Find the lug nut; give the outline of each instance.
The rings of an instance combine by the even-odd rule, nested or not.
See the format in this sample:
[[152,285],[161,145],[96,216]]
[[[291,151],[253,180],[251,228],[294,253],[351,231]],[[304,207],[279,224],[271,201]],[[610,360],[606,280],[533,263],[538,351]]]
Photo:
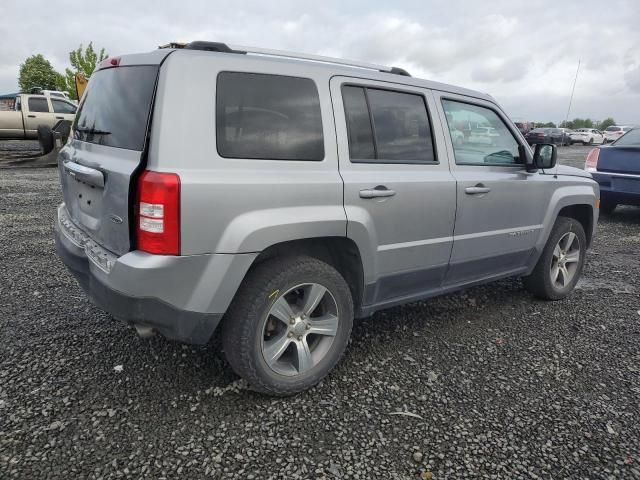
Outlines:
[[308,323],[306,326],[306,330],[309,330],[311,327]]
[[288,334],[288,338],[292,338],[294,336],[293,332],[291,332]]
[[295,323],[295,319],[293,318],[291,318],[289,323],[292,325],[296,324]]
[[297,338],[299,341],[302,340],[302,336],[298,336]]

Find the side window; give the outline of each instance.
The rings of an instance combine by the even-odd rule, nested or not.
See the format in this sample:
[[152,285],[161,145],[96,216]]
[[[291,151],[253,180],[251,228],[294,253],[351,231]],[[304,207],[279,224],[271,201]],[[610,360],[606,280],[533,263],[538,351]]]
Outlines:
[[52,104],[54,113],[69,114],[76,114],[76,107],[69,103],[61,100],[51,99]]
[[351,159],[376,159],[372,127],[364,88],[351,86],[343,86],[342,92],[347,124],[349,150]]
[[436,162],[429,119],[424,98],[420,95],[374,88],[344,86],[342,90],[348,131],[350,158],[352,162],[389,163],[432,163]]
[[34,112],[44,112],[48,113],[49,109],[47,100],[45,98],[33,97],[28,98],[28,103],[29,111]]
[[315,83],[310,79],[276,75],[230,72],[220,72],[217,81],[216,108],[216,124],[217,148],[220,155],[227,158],[290,160],[304,160],[319,161],[324,159],[324,145],[319,95]]
[[522,163],[519,157],[519,144],[502,119],[491,109],[476,105],[449,100],[443,100],[443,105],[453,146],[456,164],[477,165],[516,165]]

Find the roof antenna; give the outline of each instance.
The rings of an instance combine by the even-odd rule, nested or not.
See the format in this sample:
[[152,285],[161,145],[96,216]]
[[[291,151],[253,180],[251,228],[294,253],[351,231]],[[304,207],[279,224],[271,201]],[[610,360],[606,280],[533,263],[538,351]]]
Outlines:
[[564,124],[565,129],[567,126],[571,108],[576,84],[581,61],[581,59],[579,59],[578,65],[575,76],[571,93],[567,112]]

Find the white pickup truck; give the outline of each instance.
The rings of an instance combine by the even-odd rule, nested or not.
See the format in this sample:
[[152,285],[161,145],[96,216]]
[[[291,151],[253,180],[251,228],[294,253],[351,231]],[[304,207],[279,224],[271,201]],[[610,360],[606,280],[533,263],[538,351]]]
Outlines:
[[38,139],[37,129],[41,124],[52,128],[58,121],[63,120],[73,121],[77,107],[68,100],[61,98],[55,98],[47,95],[17,94],[12,110],[0,110],[0,139]]

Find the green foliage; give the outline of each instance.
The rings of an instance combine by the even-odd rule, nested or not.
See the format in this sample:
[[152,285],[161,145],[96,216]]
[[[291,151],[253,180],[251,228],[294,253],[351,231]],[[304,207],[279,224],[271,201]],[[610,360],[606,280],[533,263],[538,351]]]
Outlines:
[[69,57],[72,69],[66,68],[61,90],[66,90],[73,99],[77,99],[75,83],[75,75],[80,72],[88,79],[101,61],[108,57],[104,48],[100,49],[99,53],[95,52],[91,41],[84,50],[82,43],[76,50],[69,52]]
[[563,122],[559,125],[564,128],[574,129],[585,128],[595,128],[595,122],[588,118],[584,119],[576,118],[572,120],[567,122]]
[[548,122],[544,123],[536,123],[536,128],[556,128],[556,124],[553,122]]
[[18,83],[21,91],[27,92],[36,87],[55,90],[62,83],[63,79],[62,75],[54,70],[50,62],[41,54],[36,54],[26,59],[24,63],[20,66]]
[[598,124],[598,128],[601,130],[605,130],[605,129],[610,126],[617,125],[615,121],[612,117],[608,117]]

